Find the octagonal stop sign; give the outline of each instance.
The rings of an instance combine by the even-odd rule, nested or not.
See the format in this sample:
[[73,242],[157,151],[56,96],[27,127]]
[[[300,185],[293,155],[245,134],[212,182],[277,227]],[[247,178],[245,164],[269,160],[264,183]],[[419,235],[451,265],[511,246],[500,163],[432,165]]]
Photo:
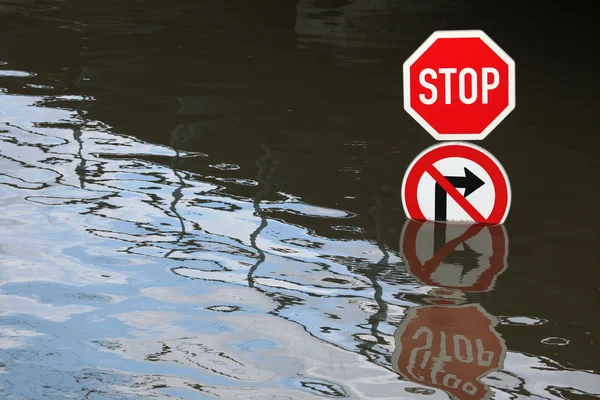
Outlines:
[[464,31],[436,31],[406,60],[403,67],[404,109],[437,140],[482,140],[515,108],[515,63],[505,52],[482,31],[476,30]]

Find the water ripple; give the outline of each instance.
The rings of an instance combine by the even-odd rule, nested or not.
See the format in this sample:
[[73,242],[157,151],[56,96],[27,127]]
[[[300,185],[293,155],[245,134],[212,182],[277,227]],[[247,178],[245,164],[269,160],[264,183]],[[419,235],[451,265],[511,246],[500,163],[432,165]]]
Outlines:
[[[448,399],[445,393],[399,379],[388,361],[395,350],[394,333],[406,317],[406,311],[424,301],[430,291],[404,270],[400,253],[371,239],[353,223],[359,216],[346,210],[316,206],[284,192],[276,192],[278,200],[228,194],[207,176],[177,168],[182,158],[201,156],[115,134],[102,123],[88,120],[73,108],[78,102],[95,100],[76,96],[26,97],[0,95],[0,109],[10,111],[0,137],[0,204],[3,208],[0,235],[0,304],[0,346],[2,383],[0,393],[8,399],[63,398],[78,392],[85,398],[116,398],[125,399],[217,397],[255,399],[274,398],[315,399],[330,397],[385,399],[397,395]],[[509,351],[503,370],[490,375],[485,381],[498,392],[511,393],[521,390],[520,376],[528,382],[545,379],[555,390],[568,390],[570,380],[558,366],[550,370],[541,359]],[[589,394],[598,376],[583,371],[568,371]],[[345,239],[318,233],[300,218],[348,233]],[[241,184],[268,188],[268,180],[237,176]],[[543,321],[514,317],[503,320],[508,325],[538,325]],[[225,173],[245,173],[236,165],[214,164]],[[549,396],[549,391],[534,385],[525,389],[540,396]]]

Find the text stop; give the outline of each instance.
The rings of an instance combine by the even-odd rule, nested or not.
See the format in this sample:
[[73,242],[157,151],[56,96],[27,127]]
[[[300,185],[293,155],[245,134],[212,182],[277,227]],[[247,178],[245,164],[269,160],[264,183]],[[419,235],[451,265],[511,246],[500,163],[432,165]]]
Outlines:
[[437,71],[431,68],[426,68],[421,71],[419,75],[419,82],[423,88],[427,89],[427,93],[423,93],[419,94],[419,98],[422,103],[426,105],[431,105],[438,101],[438,85],[443,78],[443,85],[445,94],[444,99],[445,104],[452,104],[453,90],[456,91],[458,86],[458,97],[463,104],[474,104],[480,96],[482,104],[488,104],[489,92],[497,88],[500,82],[500,75],[497,69],[490,67],[483,67],[479,72],[472,68],[467,67],[458,71],[457,68],[439,68]]

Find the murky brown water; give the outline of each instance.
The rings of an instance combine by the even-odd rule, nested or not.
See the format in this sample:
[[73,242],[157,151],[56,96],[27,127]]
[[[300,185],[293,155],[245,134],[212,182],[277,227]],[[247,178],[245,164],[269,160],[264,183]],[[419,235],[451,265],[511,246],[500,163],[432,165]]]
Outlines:
[[[600,396],[598,231],[597,68],[590,55],[592,27],[565,8],[559,13],[506,4],[499,7],[472,1],[313,0],[251,1],[38,1],[0,1],[0,303],[0,398],[5,399],[305,399],[333,397],[370,398],[461,399],[585,399]],[[515,59],[517,67],[517,109],[481,144],[502,162],[511,180],[514,201],[506,225],[493,227],[420,223],[405,220],[398,191],[404,171],[415,155],[435,141],[402,110],[401,64],[434,29],[482,28]]]

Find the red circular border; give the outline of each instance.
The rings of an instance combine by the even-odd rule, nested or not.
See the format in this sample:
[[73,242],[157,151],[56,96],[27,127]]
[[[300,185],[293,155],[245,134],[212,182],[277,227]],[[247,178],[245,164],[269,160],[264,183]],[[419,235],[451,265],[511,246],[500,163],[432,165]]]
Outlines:
[[509,186],[505,174],[497,162],[481,151],[473,147],[460,144],[449,144],[437,147],[425,152],[415,161],[406,174],[405,182],[403,184],[403,191],[405,210],[409,218],[417,220],[426,220],[418,203],[417,193],[418,183],[428,167],[432,166],[436,162],[442,159],[454,157],[464,158],[472,161],[478,164],[489,174],[495,189],[495,199],[492,211],[485,221],[474,221],[480,223],[497,224],[502,222],[505,218],[509,204]]

